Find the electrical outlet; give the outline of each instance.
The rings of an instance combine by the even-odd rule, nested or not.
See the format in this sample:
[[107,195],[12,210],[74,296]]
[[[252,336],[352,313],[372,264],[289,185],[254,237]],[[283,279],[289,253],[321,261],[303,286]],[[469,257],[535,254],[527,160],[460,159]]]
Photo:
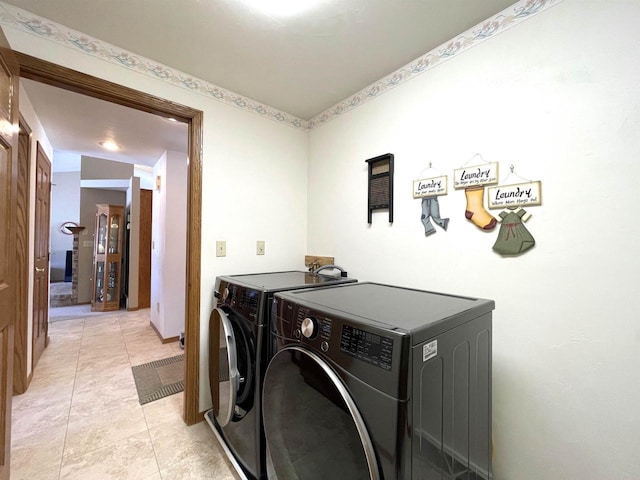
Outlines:
[[256,244],[256,254],[259,255],[265,255],[265,241],[257,241]]
[[222,257],[226,256],[226,241],[216,241],[216,256],[218,257]]

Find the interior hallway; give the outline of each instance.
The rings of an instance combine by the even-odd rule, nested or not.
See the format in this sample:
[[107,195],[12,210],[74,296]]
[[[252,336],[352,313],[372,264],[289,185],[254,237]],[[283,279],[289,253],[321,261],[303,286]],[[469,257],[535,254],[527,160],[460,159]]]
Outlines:
[[187,427],[182,420],[183,394],[177,394],[140,406],[131,370],[132,366],[184,353],[175,342],[163,345],[149,325],[150,314],[148,309],[134,312],[119,312],[70,318],[74,312],[85,312],[82,307],[52,309],[52,319],[66,318],[49,324],[50,343],[37,365],[30,387],[25,394],[13,397],[11,467],[11,480],[108,479],[165,480],[172,479],[238,479],[206,422]]

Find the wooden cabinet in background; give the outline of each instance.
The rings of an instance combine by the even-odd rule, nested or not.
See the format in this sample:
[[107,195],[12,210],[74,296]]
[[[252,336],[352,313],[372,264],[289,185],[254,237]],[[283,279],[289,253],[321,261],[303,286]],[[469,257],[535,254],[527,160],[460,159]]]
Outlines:
[[104,204],[97,204],[94,261],[94,280],[92,300],[92,311],[111,311],[120,309],[120,292],[122,261],[124,217],[124,207]]

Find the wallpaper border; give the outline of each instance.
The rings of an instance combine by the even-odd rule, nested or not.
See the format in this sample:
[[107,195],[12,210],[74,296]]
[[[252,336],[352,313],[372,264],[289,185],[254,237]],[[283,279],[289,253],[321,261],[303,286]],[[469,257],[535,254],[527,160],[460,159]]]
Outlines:
[[366,87],[357,93],[338,103],[308,121],[308,129],[312,130],[357,107],[424,73],[445,61],[519,24],[525,20],[561,2],[563,0],[521,0],[508,8],[443,44],[378,81]]
[[342,101],[307,121],[185,73],[46,19],[19,8],[0,1],[0,26],[14,28],[119,66],[160,80],[269,119],[303,131],[312,130],[418,76],[443,62],[547,9],[563,0],[520,0],[515,4],[431,51]]

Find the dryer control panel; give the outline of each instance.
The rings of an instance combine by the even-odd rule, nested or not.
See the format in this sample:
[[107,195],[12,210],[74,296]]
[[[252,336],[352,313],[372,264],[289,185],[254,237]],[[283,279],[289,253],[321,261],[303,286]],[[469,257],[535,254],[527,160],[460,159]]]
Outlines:
[[358,359],[387,370],[391,370],[393,351],[393,339],[373,333],[346,324],[342,326],[340,347],[342,352]]
[[226,306],[233,309],[245,318],[253,321],[257,321],[260,302],[261,292],[255,289],[251,289],[246,287],[227,282],[223,280],[218,283],[216,290],[216,299],[217,306],[221,307]]
[[299,339],[304,337],[310,340],[314,340],[318,338],[323,342],[322,344],[329,342],[331,338],[332,328],[332,319],[311,315],[307,309],[299,309],[296,316],[296,320],[294,330],[294,336]]
[[407,394],[407,384],[400,379],[405,378],[408,370],[408,338],[405,334],[388,330],[375,325],[347,318],[335,313],[323,311],[312,307],[280,299],[277,293],[274,298],[274,313],[271,331],[274,341],[274,351],[293,345],[299,345],[315,352],[337,369],[342,370],[371,386],[396,398],[405,398]]
[[[320,349],[324,352],[328,351],[331,343],[339,343],[340,352],[385,370],[391,370],[393,358],[393,341],[391,337],[381,335],[370,330],[359,328],[344,322],[337,322],[339,330],[332,342],[332,320],[318,315],[303,307],[298,309],[295,318],[295,324],[293,328],[293,336],[297,339],[320,340]],[[339,345],[332,345],[336,349]]]

